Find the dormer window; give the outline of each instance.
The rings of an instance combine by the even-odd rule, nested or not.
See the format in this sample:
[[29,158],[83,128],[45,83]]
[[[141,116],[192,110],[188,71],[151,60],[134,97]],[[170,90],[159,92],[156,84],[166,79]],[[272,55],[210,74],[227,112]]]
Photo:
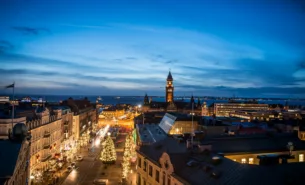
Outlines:
[[165,161],[164,165],[165,169],[168,169],[169,167],[168,161]]

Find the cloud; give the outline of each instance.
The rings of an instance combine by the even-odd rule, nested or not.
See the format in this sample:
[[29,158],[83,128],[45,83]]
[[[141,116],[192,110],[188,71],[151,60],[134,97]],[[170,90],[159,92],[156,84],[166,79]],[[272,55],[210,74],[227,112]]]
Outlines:
[[8,41],[2,40],[0,40],[0,54],[2,52],[6,52],[11,50],[14,49],[14,45]]
[[19,32],[20,32],[25,35],[38,35],[43,33],[47,33],[49,34],[52,32],[49,29],[45,28],[36,28],[21,26],[15,26],[11,28]]
[[127,60],[137,60],[137,58],[135,57],[126,57]]
[[59,24],[59,26],[65,26],[70,27],[81,28],[96,29],[103,29],[112,28],[109,26],[103,26],[89,25],[83,25],[69,24]]
[[[50,87],[59,88],[55,83],[64,81],[69,84],[74,84],[90,88],[97,86],[119,91],[126,92],[132,89],[135,93],[144,91],[162,94],[168,70],[171,69],[175,82],[176,92],[197,91],[203,94],[231,94],[235,91],[251,94],[252,93],[243,89],[248,88],[258,93],[257,88],[268,94],[277,93],[278,88],[301,88],[305,82],[299,69],[296,74],[296,68],[304,69],[303,63],[297,64],[296,57],[277,55],[271,57],[268,53],[268,48],[260,48],[240,43],[236,43],[205,33],[179,29],[146,28],[142,29],[140,27],[130,28],[122,26],[118,28],[114,26],[108,28],[109,33],[102,31],[93,26],[87,25],[87,29],[63,36],[52,35],[52,38],[45,38],[26,44],[20,54],[7,52],[0,56],[2,78],[9,80],[20,79],[24,77],[25,84],[35,81],[37,88],[41,81],[48,82]],[[125,33],[113,35],[111,33]],[[28,50],[24,49],[29,45]],[[268,92],[265,88],[269,88]]]

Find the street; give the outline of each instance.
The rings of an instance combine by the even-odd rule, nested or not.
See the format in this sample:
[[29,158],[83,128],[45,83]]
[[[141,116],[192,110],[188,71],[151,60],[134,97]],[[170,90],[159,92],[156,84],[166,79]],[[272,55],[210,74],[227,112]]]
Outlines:
[[[101,146],[91,145],[90,151],[88,151],[88,146],[81,149],[80,155],[83,155],[83,160],[76,163],[77,169],[72,171],[67,177],[61,185],[92,185],[95,179],[108,179],[108,185],[116,185],[121,183],[121,175],[122,171],[121,166],[122,158],[123,154],[124,142],[119,144],[118,143],[116,148],[117,154],[117,159],[115,164],[106,166],[108,165],[103,164],[101,160],[100,161]],[[120,135],[117,140],[125,139],[125,135]]]
[[[95,169],[97,162],[98,164],[99,159],[95,161],[96,156],[97,158],[99,157],[101,148],[100,147],[95,147],[93,152],[91,148],[90,150],[92,151],[88,151],[87,147],[81,149],[80,155],[83,156],[83,160],[79,162],[75,163],[78,168],[73,170],[67,177],[62,184],[63,185],[73,185],[88,184],[92,184],[93,181],[97,175],[97,171],[92,169]],[[90,183],[86,181],[91,180]],[[82,183],[85,182],[87,183]]]

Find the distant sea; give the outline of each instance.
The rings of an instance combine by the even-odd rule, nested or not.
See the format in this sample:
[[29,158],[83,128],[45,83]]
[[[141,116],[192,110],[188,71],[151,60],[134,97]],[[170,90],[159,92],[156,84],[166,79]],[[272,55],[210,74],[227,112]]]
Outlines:
[[[143,104],[144,97],[138,96],[119,96],[121,97],[113,96],[100,96],[101,100],[98,102],[100,102],[107,105],[113,104],[111,105],[118,104],[125,104],[138,105]],[[56,95],[51,95],[41,96],[30,95],[29,97],[33,99],[37,99],[42,98],[42,99],[47,101],[48,102],[59,102],[65,100],[66,100],[71,97],[71,98],[76,99],[83,99],[87,97],[89,101],[94,102],[96,102],[98,96],[74,96]],[[286,100],[259,100],[258,102],[260,103],[273,104],[285,104]],[[206,100],[201,99],[201,104],[204,101],[209,105],[213,103],[224,103],[229,101],[225,100],[205,99]],[[305,106],[305,100],[287,100],[288,104],[289,105],[300,105]],[[165,101],[164,97],[152,97],[152,100],[155,101],[163,102]],[[15,98],[20,99],[21,99],[27,96],[28,95],[15,95]],[[190,101],[189,97],[184,99],[185,103]],[[177,98],[176,100],[182,101],[181,98]]]

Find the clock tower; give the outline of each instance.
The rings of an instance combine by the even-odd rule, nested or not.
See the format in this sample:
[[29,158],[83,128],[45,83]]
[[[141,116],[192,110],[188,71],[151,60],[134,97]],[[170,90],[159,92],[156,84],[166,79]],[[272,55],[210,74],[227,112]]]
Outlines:
[[174,95],[174,91],[173,80],[170,70],[167,78],[166,87],[166,102],[170,102],[173,103]]

